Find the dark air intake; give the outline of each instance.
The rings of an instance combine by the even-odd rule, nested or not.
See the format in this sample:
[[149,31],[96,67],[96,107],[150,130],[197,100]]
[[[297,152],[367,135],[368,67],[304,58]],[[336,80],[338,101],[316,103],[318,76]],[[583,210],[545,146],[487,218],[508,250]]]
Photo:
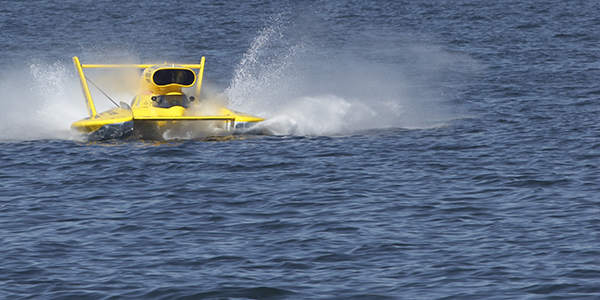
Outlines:
[[194,82],[195,76],[193,72],[189,70],[173,69],[160,69],[154,73],[153,78],[153,82],[158,86],[162,86],[172,84],[186,85],[190,85]]

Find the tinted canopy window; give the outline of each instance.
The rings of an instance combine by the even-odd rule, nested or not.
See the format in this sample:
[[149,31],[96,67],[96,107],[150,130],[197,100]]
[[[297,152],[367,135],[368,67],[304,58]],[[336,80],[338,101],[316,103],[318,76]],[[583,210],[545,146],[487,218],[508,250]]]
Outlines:
[[186,95],[158,95],[154,101],[153,99],[153,106],[163,108],[169,108],[173,106],[183,106],[184,108],[188,108],[189,106],[189,101]]
[[160,86],[172,84],[186,85],[190,85],[194,82],[195,76],[193,72],[189,70],[173,69],[162,69],[155,72],[153,76],[153,80],[156,85]]

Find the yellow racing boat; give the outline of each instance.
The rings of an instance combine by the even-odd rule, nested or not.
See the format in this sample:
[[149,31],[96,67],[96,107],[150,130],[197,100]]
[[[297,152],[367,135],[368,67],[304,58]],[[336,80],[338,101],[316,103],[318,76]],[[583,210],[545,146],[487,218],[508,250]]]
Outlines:
[[[81,64],[77,56],[72,58],[77,70],[81,84],[89,116],[72,124],[71,128],[82,135],[88,140],[95,141],[113,139],[123,139],[131,137],[141,139],[163,139],[166,131],[179,129],[188,130],[196,130],[207,126],[197,126],[199,122],[209,122],[213,128],[218,128],[222,133],[229,134],[239,131],[243,131],[264,119],[255,116],[234,111],[222,106],[209,112],[198,111],[198,106],[193,104],[199,101],[205,62],[206,58],[202,57],[200,64],[187,64],[177,65],[173,64],[155,65],[140,64],[136,65],[114,64]],[[115,69],[124,68],[135,68],[143,70],[141,77],[141,88],[130,104],[122,102],[117,107],[101,113],[97,113],[88,85],[88,80],[82,70],[87,68],[111,68]],[[189,88],[196,84],[195,94],[188,96],[183,92],[183,88]],[[198,69],[197,75],[192,69]]]

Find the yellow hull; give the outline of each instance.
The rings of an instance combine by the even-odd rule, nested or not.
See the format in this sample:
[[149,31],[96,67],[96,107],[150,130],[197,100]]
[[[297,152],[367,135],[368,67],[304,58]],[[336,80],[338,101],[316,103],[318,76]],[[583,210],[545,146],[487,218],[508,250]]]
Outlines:
[[75,122],[71,125],[71,129],[85,136],[87,140],[96,140],[121,139],[129,137],[132,133],[134,124],[133,119],[133,114],[129,106],[125,107],[114,108],[105,112],[98,114],[93,117],[88,117]]
[[198,136],[225,135],[244,131],[264,119],[247,114],[236,112],[225,108],[221,109],[218,115],[207,115],[203,116],[193,115],[185,115],[186,109],[180,106],[164,109],[150,107],[146,109],[132,109],[126,104],[122,102],[121,107],[112,109],[98,114],[94,117],[85,118],[72,124],[71,128],[84,136],[86,140],[95,141],[114,139],[124,139],[129,138],[159,140],[165,138],[165,133],[171,132],[175,135]]

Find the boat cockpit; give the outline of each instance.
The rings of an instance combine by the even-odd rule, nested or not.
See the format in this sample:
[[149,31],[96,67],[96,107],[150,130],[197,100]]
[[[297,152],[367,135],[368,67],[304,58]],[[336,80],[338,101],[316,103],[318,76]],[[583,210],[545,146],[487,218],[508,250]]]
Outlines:
[[190,105],[190,101],[194,101],[194,97],[192,96],[188,98],[185,94],[179,94],[175,95],[159,95],[151,97],[153,106],[159,108],[169,108],[175,106],[181,106],[187,109]]

